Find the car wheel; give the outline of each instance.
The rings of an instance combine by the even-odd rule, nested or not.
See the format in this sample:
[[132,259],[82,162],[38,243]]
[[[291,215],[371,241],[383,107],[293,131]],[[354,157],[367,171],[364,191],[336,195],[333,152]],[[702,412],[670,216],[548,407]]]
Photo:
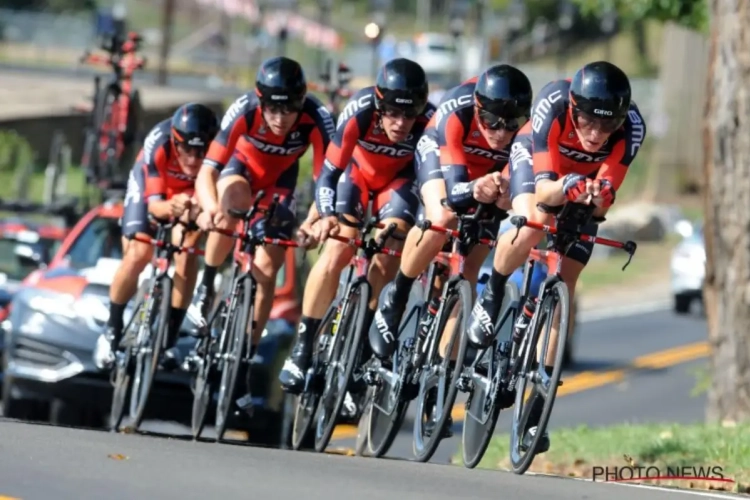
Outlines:
[[36,421],[45,421],[44,403],[37,401],[25,399],[20,399],[13,396],[13,386],[6,377],[3,382],[3,397],[0,403],[0,415],[6,418],[21,420]]
[[674,312],[680,314],[688,314],[690,311],[692,299],[688,296],[684,295],[674,295]]
[[56,425],[74,427],[83,427],[100,429],[105,427],[104,415],[90,408],[82,407],[73,404],[60,399],[54,399],[50,405],[49,416],[49,421],[52,425]]

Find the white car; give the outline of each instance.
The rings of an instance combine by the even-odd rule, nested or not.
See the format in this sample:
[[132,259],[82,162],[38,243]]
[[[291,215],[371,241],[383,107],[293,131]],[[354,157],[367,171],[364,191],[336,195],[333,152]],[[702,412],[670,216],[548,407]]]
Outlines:
[[674,312],[681,314],[685,314],[696,310],[696,306],[702,306],[706,256],[703,234],[703,223],[694,225],[690,234],[685,236],[673,251],[671,259],[671,284]]

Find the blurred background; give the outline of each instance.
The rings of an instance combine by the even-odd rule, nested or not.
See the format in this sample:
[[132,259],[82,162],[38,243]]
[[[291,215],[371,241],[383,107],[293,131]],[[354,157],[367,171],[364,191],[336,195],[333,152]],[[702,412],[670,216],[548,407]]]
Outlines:
[[[102,292],[98,296],[106,302],[106,274],[101,259],[120,259],[117,224],[128,170],[149,129],[186,101],[199,100],[222,112],[236,97],[252,88],[256,66],[267,57],[285,54],[303,64],[312,89],[334,112],[351,92],[371,83],[378,66],[393,57],[408,57],[420,63],[428,73],[432,100],[436,102],[443,91],[499,61],[518,65],[529,77],[536,93],[550,80],[571,77],[582,64],[603,58],[620,66],[630,77],[635,99],[646,119],[648,135],[600,233],[622,239],[635,239],[640,247],[632,265],[623,273],[624,256],[598,249],[582,279],[579,309],[585,311],[621,303],[648,302],[680,313],[699,313],[705,255],[701,235],[703,172],[703,123],[708,43],[700,21],[679,24],[661,20],[684,15],[661,15],[655,2],[632,1],[610,9],[600,2],[557,0],[203,0],[0,0],[0,210],[0,283],[4,320],[18,290],[36,284],[40,274],[68,261],[78,238],[90,226],[92,213],[112,220],[79,245],[87,250],[77,267],[98,269]],[[106,142],[100,125],[110,81],[123,90],[128,84],[110,63],[115,58],[140,60],[133,74],[127,117],[114,143]],[[284,278],[301,284],[313,253],[297,256]],[[301,180],[304,212],[310,201],[310,154],[304,159]],[[16,319],[22,323],[4,323],[15,336],[28,319]],[[136,48],[123,49],[130,33],[138,33]],[[11,383],[5,379],[5,395],[20,378]],[[116,208],[104,215],[101,206]],[[296,318],[284,316],[290,325]]]

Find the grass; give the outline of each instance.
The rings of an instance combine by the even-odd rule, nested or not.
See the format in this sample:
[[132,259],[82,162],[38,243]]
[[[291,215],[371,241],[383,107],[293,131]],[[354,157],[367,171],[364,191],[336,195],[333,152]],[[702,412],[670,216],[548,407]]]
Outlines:
[[[21,193],[17,192],[16,185],[16,172],[0,172],[0,199],[14,199],[20,197],[27,200],[35,202],[40,202],[43,197],[45,179],[43,171],[32,174],[29,184],[29,189],[25,196]],[[71,168],[68,174],[67,179],[68,196],[80,196],[82,192],[82,188],[84,181],[84,176],[83,171],[79,168]]]
[[[721,489],[742,493],[750,493],[750,423],[727,426],[703,424],[688,425],[668,424],[634,425],[622,425],[600,428],[582,427],[550,431],[552,446],[548,452],[535,458],[530,471],[566,476],[592,478],[594,467],[644,467],[655,466],[665,475],[667,466],[673,470],[677,467],[698,468],[720,467],[724,476],[733,479],[734,483],[677,480],[659,481],[659,485],[696,489]],[[509,469],[510,465],[508,459],[509,435],[498,435],[491,442],[479,467],[495,469]],[[461,453],[454,458],[455,463],[461,463]]]

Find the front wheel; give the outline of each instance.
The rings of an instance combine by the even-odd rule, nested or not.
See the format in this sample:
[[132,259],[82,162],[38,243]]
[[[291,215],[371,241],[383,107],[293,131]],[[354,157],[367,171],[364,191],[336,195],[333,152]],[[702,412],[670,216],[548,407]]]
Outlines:
[[[467,331],[472,305],[471,287],[468,281],[460,280],[454,286],[453,290],[447,295],[439,317],[435,319],[437,324],[428,361],[429,365],[422,373],[413,432],[413,451],[417,461],[426,462],[432,457],[445,434],[444,430],[451,415],[457,394],[457,383],[462,370],[466,353],[466,343],[461,342],[462,332]],[[453,324],[444,357],[441,353],[440,344],[451,320]]]
[[[526,345],[523,362],[516,387],[516,396],[511,435],[510,457],[513,473],[524,474],[530,466],[536,454],[536,449],[546,429],[554,403],[561,374],[568,327],[568,320],[570,308],[568,288],[563,281],[557,281],[547,290],[539,304],[523,341]],[[560,324],[558,332],[558,342],[552,375],[548,376],[544,368],[544,360],[548,351],[555,309],[560,306]],[[523,442],[527,431],[532,408],[536,405],[537,398],[542,398],[544,402],[533,439],[526,447]],[[543,339],[541,352],[538,358],[541,362],[537,363],[536,348],[539,339]],[[529,381],[532,385],[532,390],[528,399],[524,398],[526,387]]]

